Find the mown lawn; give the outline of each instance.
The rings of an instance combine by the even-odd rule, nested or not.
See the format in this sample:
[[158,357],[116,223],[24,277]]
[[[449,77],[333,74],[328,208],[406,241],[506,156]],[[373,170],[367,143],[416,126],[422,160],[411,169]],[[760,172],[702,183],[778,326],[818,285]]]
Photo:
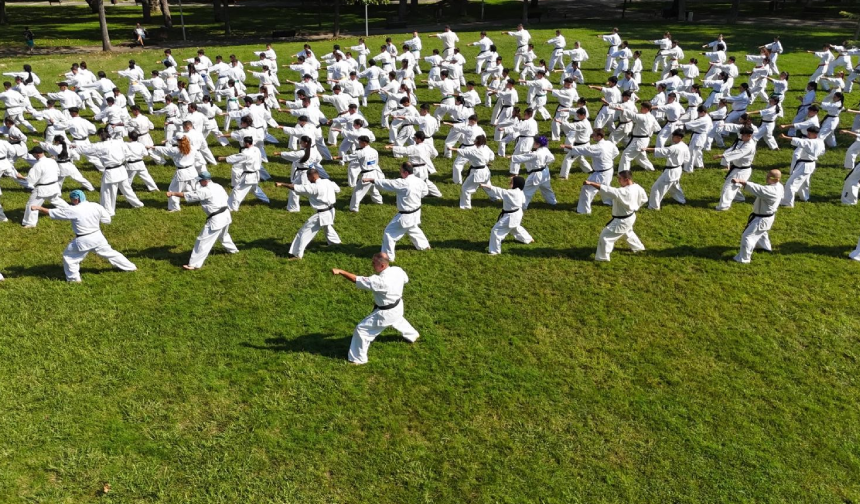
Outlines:
[[[383,206],[364,204],[359,215],[344,211],[349,194],[343,167],[325,166],[343,188],[336,223],[344,245],[328,247],[314,241],[302,262],[287,262],[288,244],[311,210],[287,214],[286,192],[266,183],[272,206],[246,202],[230,230],[242,253],[231,256],[216,251],[199,272],[181,271],[205,217],[196,205],[169,215],[163,195],[139,191],[147,207],[134,211],[123,202],[105,236],[140,267],[136,273],[119,273],[94,256],[84,264],[82,285],[64,282],[60,255],[71,235],[68,224],[42,219],[34,231],[18,227],[27,196],[8,178],[0,179],[3,205],[13,222],[0,225],[0,329],[0,502],[333,503],[494,502],[856,502],[860,500],[858,386],[858,264],[846,258],[860,234],[859,209],[839,204],[845,138],[839,149],[826,155],[813,178],[813,201],[779,211],[772,234],[774,254],[756,253],[750,266],[732,263],[751,205],[738,203],[728,212],[713,211],[724,174],[714,163],[682,180],[690,204],[641,212],[635,228],[649,250],[633,256],[623,243],[607,265],[592,262],[598,235],[611,210],[599,205],[590,218],[574,213],[583,173],[552,182],[561,202],[555,209],[537,200],[523,221],[537,242],[528,246],[506,241],[502,257],[483,253],[499,208],[480,193],[471,212],[460,211],[448,161],[440,160],[436,179],[445,197],[424,201],[423,226],[434,250],[419,253],[401,241],[397,259],[412,278],[405,295],[406,314],[423,336],[413,347],[388,332],[372,345],[369,366],[351,367],[345,359],[353,326],[371,309],[372,299],[329,272],[333,266],[369,275],[371,255],[379,249],[382,230],[395,211],[390,194]],[[792,95],[799,94],[816,62],[800,51],[846,35],[779,28],[788,53],[779,64],[792,73]],[[724,28],[621,25],[622,32],[651,64],[653,39],[670,27],[690,54]],[[601,26],[566,27],[592,53],[585,76],[592,83],[603,82]],[[737,27],[726,37],[735,55],[771,39],[770,27]],[[753,179],[762,182],[766,168],[788,169],[789,149],[772,154],[762,145]],[[74,60],[71,56],[33,62],[48,83]],[[86,56],[91,68],[121,69],[129,55]],[[255,47],[241,46],[207,50],[249,58]],[[152,166],[157,182],[165,189],[173,168]],[[156,67],[157,51],[134,56],[148,70]],[[275,160],[269,167],[277,180],[285,180],[289,167]],[[647,190],[660,173],[636,171],[637,179]],[[514,53],[512,39],[494,35],[507,59]],[[505,183],[506,163],[495,162],[494,183]],[[383,168],[393,176],[398,162],[383,154]],[[219,182],[228,183],[229,166],[213,168]],[[294,44],[275,46],[282,58],[300,48]],[[595,114],[597,94],[580,86]],[[378,124],[378,100],[366,112]],[[461,33],[462,45],[477,39],[476,33]],[[533,32],[541,43],[552,35],[546,30]],[[422,88],[420,98],[430,102],[437,95]],[[7,68],[20,66],[22,59],[4,60]],[[86,175],[95,182],[99,175],[87,166]],[[490,110],[479,109],[485,128]]]

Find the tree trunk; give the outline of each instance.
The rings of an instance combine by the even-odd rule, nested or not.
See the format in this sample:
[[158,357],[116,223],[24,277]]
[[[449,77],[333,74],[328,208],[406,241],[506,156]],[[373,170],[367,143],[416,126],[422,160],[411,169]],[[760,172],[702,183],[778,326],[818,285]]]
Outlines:
[[163,25],[167,28],[172,28],[173,26],[171,14],[169,5],[167,0],[159,0],[160,9],[162,13],[163,21]]
[[522,24],[527,26],[528,22],[529,0],[523,0],[523,5]]
[[152,11],[152,4],[151,0],[142,0],[143,23],[151,23],[152,19],[151,13]]
[[92,15],[93,14],[98,14],[99,12],[98,2],[95,0],[86,0],[87,3],[91,10]]
[[400,0],[399,2],[398,15],[398,21],[402,22],[404,21],[406,17],[408,4],[408,0]]
[[680,21],[686,21],[686,0],[678,0],[678,15],[677,20]]
[[217,24],[223,21],[221,2],[221,0],[212,0],[213,8],[214,20]]
[[8,18],[6,12],[6,4],[5,0],[0,0],[0,25],[9,23],[8,22]]
[[411,0],[411,5],[410,7],[413,12],[415,12],[418,8],[419,5],[418,0]]
[[732,4],[730,12],[729,23],[732,24],[736,24],[739,16],[740,4],[740,0],[732,0]]
[[101,32],[103,52],[108,52],[112,51],[112,47],[110,39],[106,17],[103,0],[95,0],[97,4],[98,14]]
[[317,16],[318,28],[321,28],[322,24],[321,16],[322,12],[322,0],[317,0]]
[[340,14],[341,4],[341,0],[334,0],[334,29],[333,27],[334,36],[337,37],[340,35],[340,20],[341,12]]
[[537,10],[539,7],[539,0],[531,0],[530,4],[530,8],[533,9]]
[[231,35],[231,27],[229,13],[229,8],[228,4],[229,0],[223,0],[223,6],[222,10],[225,27],[225,35]]

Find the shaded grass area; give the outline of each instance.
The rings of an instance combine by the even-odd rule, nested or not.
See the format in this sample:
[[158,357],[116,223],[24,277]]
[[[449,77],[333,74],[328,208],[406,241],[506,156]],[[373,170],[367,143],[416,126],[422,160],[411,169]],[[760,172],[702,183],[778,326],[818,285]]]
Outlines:
[[[405,296],[406,314],[423,337],[412,347],[388,332],[372,345],[369,366],[353,368],[344,361],[352,328],[370,309],[371,298],[328,273],[333,266],[369,275],[369,256],[378,250],[382,230],[395,211],[391,194],[382,206],[365,204],[358,215],[342,210],[349,195],[343,167],[325,166],[343,188],[336,224],[344,245],[326,247],[317,239],[302,262],[285,261],[290,239],[311,212],[286,213],[286,193],[265,183],[272,205],[246,201],[230,229],[241,254],[213,253],[203,270],[188,274],[181,271],[205,217],[193,204],[174,214],[166,214],[163,194],[139,193],[147,207],[133,211],[123,202],[106,236],[141,269],[124,275],[95,257],[84,262],[82,286],[63,282],[60,253],[71,235],[67,224],[42,220],[34,231],[0,224],[0,269],[9,279],[0,285],[0,500],[7,502],[553,502],[852,502],[858,500],[858,373],[857,264],[846,259],[860,232],[858,209],[839,205],[845,138],[839,149],[825,154],[812,181],[813,201],[778,213],[772,234],[775,254],[758,253],[747,267],[731,263],[751,205],[738,203],[728,212],[713,212],[724,174],[711,158],[706,169],[683,178],[688,206],[667,202],[661,212],[642,210],[635,228],[649,250],[635,256],[622,244],[607,265],[592,262],[598,234],[611,213],[599,204],[590,218],[573,213],[584,173],[553,183],[561,203],[554,209],[537,199],[523,222],[537,242],[528,246],[506,241],[502,257],[483,254],[498,208],[478,193],[472,212],[457,209],[458,188],[449,182],[450,160],[436,162],[443,198],[425,200],[422,221],[434,250],[418,253],[401,241],[397,261],[411,277]],[[786,52],[779,64],[792,73],[790,101],[817,63],[799,50],[840,38],[842,33],[781,29]],[[622,33],[650,64],[654,47],[646,42],[669,28],[690,51],[724,28],[621,25]],[[590,84],[603,82],[601,25],[567,28],[568,40],[579,39],[592,56],[584,71]],[[737,27],[726,39],[734,51],[769,41],[767,28]],[[2,202],[11,220],[20,221],[27,195],[4,177]],[[754,181],[772,166],[787,171],[790,149],[758,152]],[[49,56],[34,64],[41,75],[60,74],[74,58]],[[122,69],[128,56],[98,55],[87,59],[93,69]],[[206,52],[235,53],[247,62],[256,46],[233,46]],[[172,167],[150,166],[162,190],[173,174]],[[146,70],[154,68],[160,53],[148,50],[137,57]],[[269,167],[277,180],[286,180],[289,166],[275,160]],[[506,58],[515,50],[511,39],[493,36]],[[660,173],[636,172],[638,182],[648,189]],[[493,182],[505,183],[506,163],[495,161]],[[394,176],[398,161],[382,153],[382,168]],[[381,106],[375,99],[365,113],[377,125]],[[217,181],[227,185],[229,166],[213,167]],[[280,57],[299,51],[299,44],[278,44]],[[597,94],[579,86],[596,114]],[[430,102],[438,95],[421,87],[419,99]],[[540,44],[552,35],[548,30],[532,32]],[[481,125],[488,129],[489,109],[480,108]],[[462,46],[478,38],[476,33],[461,33]],[[181,49],[176,58],[191,57],[195,49]],[[277,121],[293,125],[293,119],[276,112]],[[235,151],[232,147],[213,149],[218,156]],[[476,50],[464,49],[471,66]],[[441,44],[425,39],[426,51]],[[98,496],[106,481],[113,491]]]

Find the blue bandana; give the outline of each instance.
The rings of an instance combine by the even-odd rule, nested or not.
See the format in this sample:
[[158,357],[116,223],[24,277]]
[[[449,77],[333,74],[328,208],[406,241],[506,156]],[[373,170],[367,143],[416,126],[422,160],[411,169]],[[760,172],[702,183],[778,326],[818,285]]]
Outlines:
[[86,196],[84,192],[80,190],[75,190],[70,193],[70,199],[77,199],[81,202],[85,202],[86,200]]

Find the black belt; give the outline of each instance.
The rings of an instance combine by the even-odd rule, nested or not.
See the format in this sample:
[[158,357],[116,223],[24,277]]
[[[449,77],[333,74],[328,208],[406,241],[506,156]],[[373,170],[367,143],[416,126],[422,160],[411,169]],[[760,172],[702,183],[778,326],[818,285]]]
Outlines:
[[73,140],[79,141],[88,140],[88,137],[82,137],[80,138],[72,136]]
[[58,180],[55,180],[55,181],[44,183],[35,184],[36,187],[43,186],[48,186],[59,183],[58,182]]
[[212,213],[207,217],[207,222],[217,215],[218,215],[227,211],[228,209],[229,208],[225,206],[220,208]]
[[775,121],[773,120],[765,120],[763,119],[762,118],[761,123],[772,123]]
[[502,210],[499,215],[497,219],[497,223],[505,214],[510,214],[515,213],[521,210],[520,208],[515,208],[517,209],[507,210]]
[[631,123],[633,121],[619,121],[618,126],[622,126],[622,125]]
[[466,179],[471,174],[473,170],[485,169],[489,168],[485,165],[481,165],[479,166],[470,166],[466,174]]
[[407,211],[399,211],[398,213],[403,215],[416,213],[418,211],[421,209],[421,206],[420,206],[415,209]]
[[679,166],[665,166],[663,169],[663,171],[674,169],[681,168],[681,165],[677,165]]
[[108,170],[120,168],[124,167],[124,165],[120,164],[122,165],[108,166],[104,167],[104,170]]
[[76,234],[76,238],[80,238],[86,236],[88,236],[97,232],[99,232],[99,230],[97,230],[92,232],[81,234]]
[[258,171],[244,171],[241,173],[246,174],[251,174],[258,173]]
[[366,173],[375,172],[378,170],[374,169],[370,169],[368,170],[360,170],[360,173]]
[[413,168],[418,167],[426,166],[426,163],[421,163],[417,164],[412,164]]
[[298,167],[298,165],[295,169],[297,170],[295,171],[307,171],[312,168],[308,167]]
[[461,142],[460,147],[470,147],[476,145],[473,143],[468,144],[466,143],[462,143]]
[[327,208],[316,210],[316,213],[321,213],[326,212],[335,208],[335,204],[333,204],[327,207]]
[[624,216],[617,216],[613,215],[611,220],[607,222],[606,226],[607,226],[612,223],[615,219],[618,219],[623,220],[635,215],[635,212]]
[[126,161],[126,164],[129,164],[141,162],[144,160],[142,159],[132,159],[134,160],[130,160]]
[[829,118],[837,118],[840,116],[836,115],[827,115],[824,117],[824,121],[825,120]]
[[544,170],[548,169],[547,165],[533,170],[529,170],[528,169],[527,174],[531,174],[541,172]]
[[761,214],[751,213],[748,218],[748,220],[744,230],[746,230],[755,218],[758,217],[763,218],[772,217],[776,214]]
[[751,169],[753,165],[747,166],[742,166],[744,167],[738,166],[734,166],[730,164],[729,165],[729,169],[727,174],[725,178],[725,180],[729,180],[729,178],[734,170]]
[[[60,163],[70,163],[72,159],[68,158],[58,158],[57,161],[58,165]],[[4,158],[0,158],[0,160],[5,159],[6,159],[5,156]]]
[[590,142],[584,141],[586,142],[574,142],[573,146],[579,146],[588,144]]
[[394,308],[398,306],[403,298],[399,299],[395,302],[391,304],[387,305],[383,305],[381,306],[374,304],[374,311],[379,310],[389,310]]

